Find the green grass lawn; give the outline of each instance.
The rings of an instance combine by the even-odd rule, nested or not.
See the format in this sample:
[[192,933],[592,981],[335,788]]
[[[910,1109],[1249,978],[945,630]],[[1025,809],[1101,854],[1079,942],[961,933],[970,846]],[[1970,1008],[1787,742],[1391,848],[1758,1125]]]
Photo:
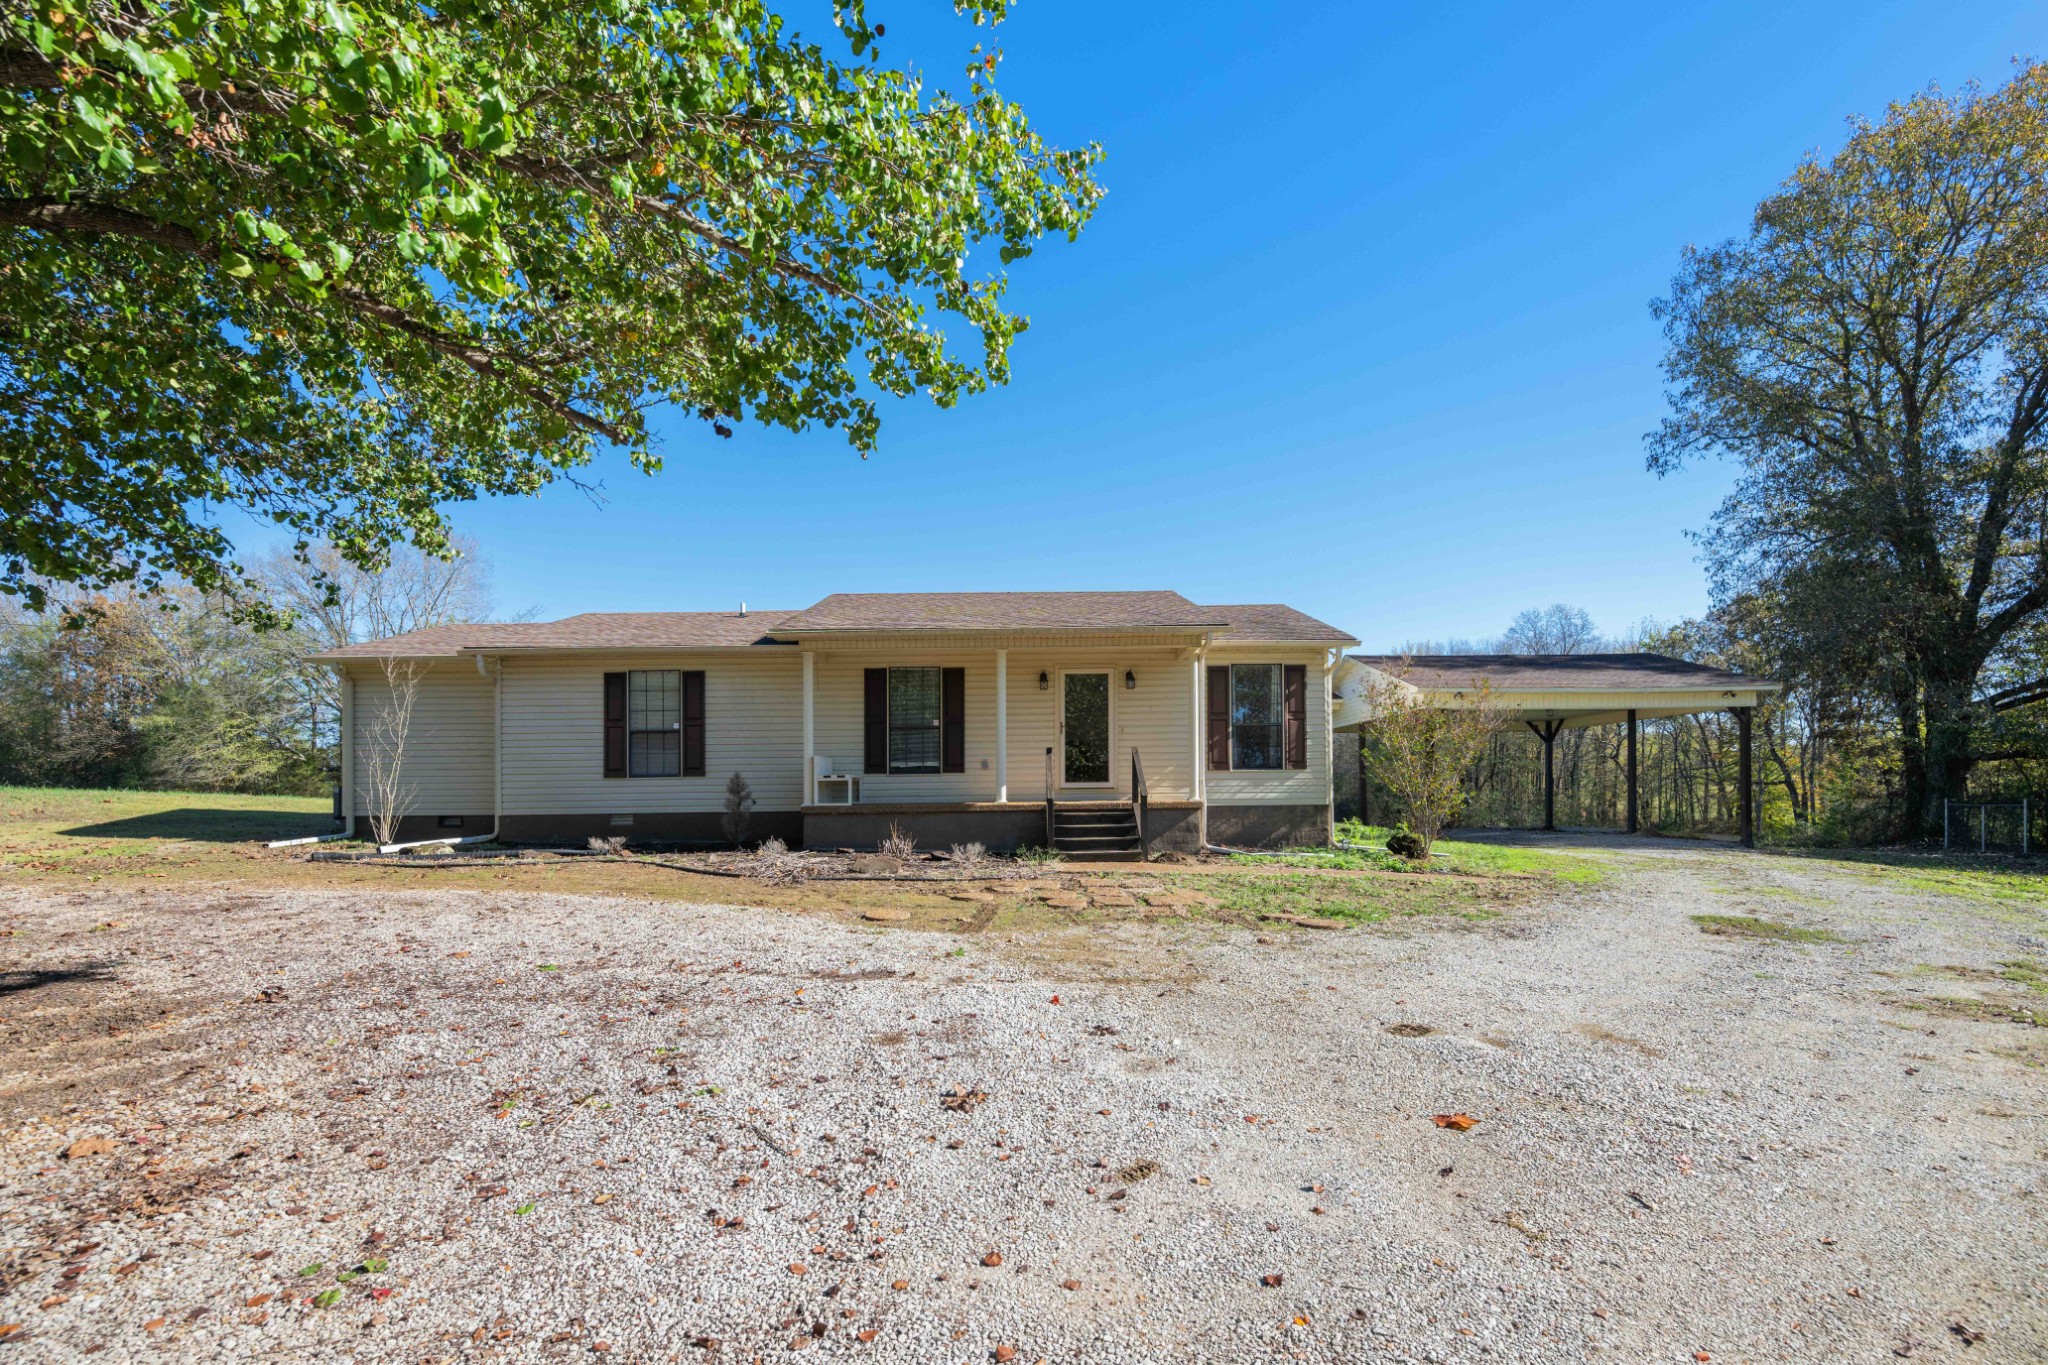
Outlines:
[[55,870],[81,862],[150,860],[201,846],[285,839],[331,831],[331,798],[152,791],[0,787],[0,865]]
[[1298,866],[1349,867],[1411,872],[1420,870],[1482,876],[1534,876],[1567,883],[1600,882],[1607,874],[1599,855],[1591,852],[1557,851],[1491,843],[1438,839],[1427,864],[1422,867],[1382,850],[1390,831],[1387,827],[1362,824],[1354,820],[1338,824],[1335,835],[1340,843],[1373,845],[1372,852],[1338,848],[1332,856],[1304,856],[1298,860]]
[[2025,912],[2037,912],[2048,906],[2048,859],[1983,856],[1972,853],[1919,852],[1889,849],[1788,852],[1783,856],[1829,863],[1883,885],[1924,894],[1957,897]]

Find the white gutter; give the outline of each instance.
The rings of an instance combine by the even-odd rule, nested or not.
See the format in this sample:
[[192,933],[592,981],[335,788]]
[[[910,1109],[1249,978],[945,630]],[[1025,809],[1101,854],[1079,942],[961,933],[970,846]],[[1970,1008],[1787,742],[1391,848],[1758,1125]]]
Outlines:
[[330,842],[353,838],[355,823],[353,775],[354,681],[344,665],[336,664],[335,669],[342,682],[340,722],[340,762],[344,827],[338,832],[269,842],[266,846],[273,849]]
[[423,847],[436,846],[458,847],[466,845],[495,841],[498,837],[502,807],[502,662],[494,669],[487,667],[488,656],[480,653],[474,656],[479,675],[493,681],[493,764],[494,780],[492,829],[486,834],[440,838],[382,845],[376,850],[380,853],[401,852]]

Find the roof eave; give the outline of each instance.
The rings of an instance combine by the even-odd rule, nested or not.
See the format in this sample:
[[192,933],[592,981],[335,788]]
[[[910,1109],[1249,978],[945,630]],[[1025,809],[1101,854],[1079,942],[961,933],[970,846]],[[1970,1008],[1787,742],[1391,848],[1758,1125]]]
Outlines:
[[1229,629],[1224,623],[1179,623],[1168,625],[1154,623],[1098,626],[1064,625],[1053,626],[1033,625],[914,626],[908,625],[884,626],[779,628],[771,633],[774,638],[803,639],[829,637],[925,635],[1148,635],[1181,634],[1197,636]]

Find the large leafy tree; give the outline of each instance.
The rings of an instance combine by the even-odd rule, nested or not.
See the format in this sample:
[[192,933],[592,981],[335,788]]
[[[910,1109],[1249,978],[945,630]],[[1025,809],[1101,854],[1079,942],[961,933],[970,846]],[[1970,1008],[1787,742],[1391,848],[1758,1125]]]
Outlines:
[[1747,237],[1687,253],[1669,298],[1659,302],[1673,415],[1649,439],[1649,464],[1661,472],[1708,453],[1737,459],[1743,470],[1706,543],[1724,594],[1766,593],[1808,672],[1886,697],[1898,730],[1908,825],[1938,828],[1941,799],[1963,795],[1987,717],[2048,695],[2048,686],[2021,674],[2019,645],[2048,618],[2048,103],[2048,66],[2030,66],[1993,94],[1924,95],[1893,107],[1881,123],[1858,122],[1835,157],[1810,160],[1759,207]]
[[[829,47],[804,40],[757,0],[33,0],[0,15],[0,590],[42,607],[42,580],[148,588],[177,576],[218,593],[244,587],[218,513],[237,507],[372,567],[400,540],[444,550],[447,502],[536,489],[610,446],[658,468],[645,412],[674,403],[724,435],[743,418],[790,429],[838,426],[864,455],[876,442],[878,396],[924,393],[941,406],[1006,378],[1006,351],[1025,322],[1004,307],[1004,266],[1050,234],[1076,235],[1098,202],[1094,149],[1050,149],[995,87],[996,54],[977,45],[957,96],[880,62],[861,0],[839,0]],[[1004,0],[956,0],[977,21],[1000,19]],[[950,342],[938,323],[950,313],[969,335]]]

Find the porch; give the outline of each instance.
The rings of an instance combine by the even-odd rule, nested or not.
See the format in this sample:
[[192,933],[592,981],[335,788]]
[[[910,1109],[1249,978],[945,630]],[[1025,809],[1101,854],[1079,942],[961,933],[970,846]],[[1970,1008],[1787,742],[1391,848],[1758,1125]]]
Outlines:
[[1141,858],[1163,851],[1198,852],[1203,838],[1202,656],[1198,641],[1141,640],[965,648],[924,638],[891,642],[864,640],[857,647],[812,645],[803,651],[804,843],[809,848],[873,848],[898,827],[927,849],[977,842],[996,852],[1042,845],[1078,861]]

